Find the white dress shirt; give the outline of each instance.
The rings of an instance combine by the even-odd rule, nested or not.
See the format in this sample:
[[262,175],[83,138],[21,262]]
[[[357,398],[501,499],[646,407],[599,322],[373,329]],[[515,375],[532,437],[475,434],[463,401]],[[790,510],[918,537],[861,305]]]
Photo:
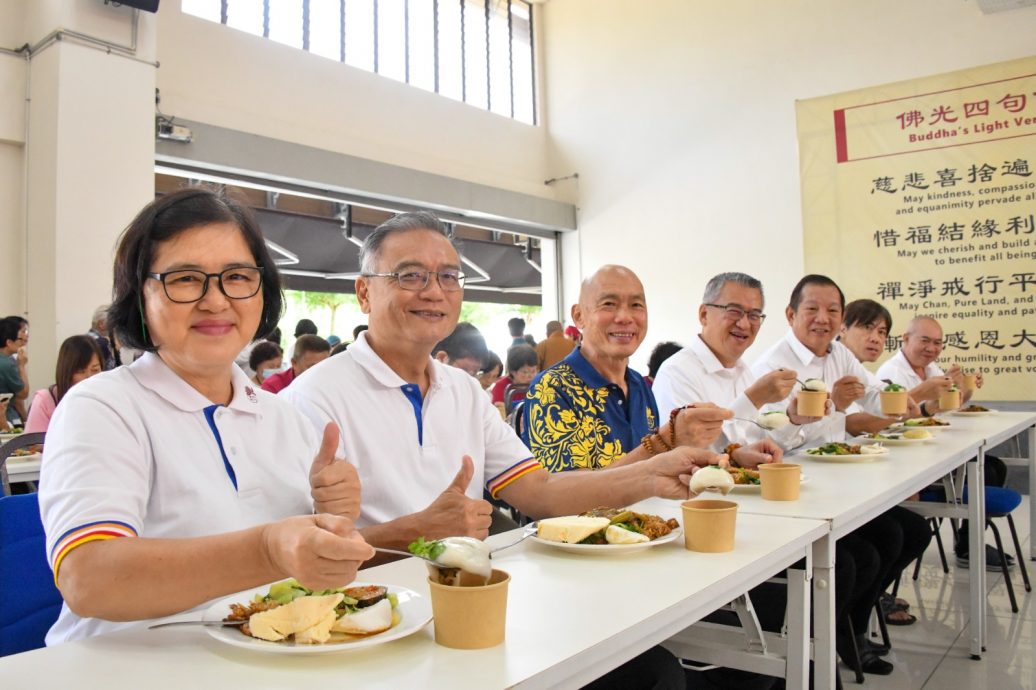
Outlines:
[[[663,420],[672,409],[696,402],[710,402],[731,410],[737,418],[754,420],[760,411],[744,392],[757,380],[747,363],[740,359],[731,367],[725,367],[699,335],[689,345],[663,362],[651,387]],[[747,445],[769,436],[786,451],[802,444],[806,438],[802,428],[791,424],[768,433],[754,424],[734,419],[723,423],[723,433],[710,449],[720,454],[730,442]]]
[[917,375],[904,354],[901,348],[897,353],[878,368],[877,377],[881,379],[888,379],[911,390],[930,378],[944,375],[944,371],[933,362],[928,364],[925,368],[925,375],[923,379]]
[[[824,356],[817,356],[797,339],[793,331],[789,330],[784,337],[763,354],[752,367],[752,373],[758,377],[779,368],[794,369],[798,374],[798,379],[802,381],[811,378],[823,379],[830,391],[836,381],[846,376],[854,376],[866,387],[865,397],[858,401],[862,409],[875,414],[880,414],[880,386],[874,385],[867,371],[852,353],[840,342],[832,342]],[[807,442],[816,441],[829,442],[845,438],[845,412],[835,411],[820,422],[807,426],[805,430]],[[788,405],[795,394],[794,390],[783,403]]]

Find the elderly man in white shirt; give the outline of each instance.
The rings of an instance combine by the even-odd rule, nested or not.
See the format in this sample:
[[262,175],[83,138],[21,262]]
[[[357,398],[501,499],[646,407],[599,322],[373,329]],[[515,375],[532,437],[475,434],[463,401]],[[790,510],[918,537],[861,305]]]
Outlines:
[[897,419],[880,416],[880,387],[871,380],[867,371],[852,352],[835,340],[840,331],[845,305],[844,295],[835,282],[826,276],[811,274],[800,280],[793,290],[785,315],[791,328],[785,336],[758,359],[752,368],[752,373],[758,377],[781,368],[797,370],[799,380],[822,379],[826,384],[836,413],[807,429],[807,441],[835,441],[846,436],[880,431]]
[[743,465],[743,455],[755,456],[764,454],[779,460],[782,452],[802,444],[806,439],[801,426],[821,419],[798,416],[794,398],[784,409],[792,423],[768,433],[755,424],[744,420],[754,420],[766,405],[784,401],[792,391],[797,375],[794,369],[777,369],[757,378],[741,357],[754,342],[764,318],[764,298],[761,282],[743,273],[720,273],[707,283],[697,314],[702,327],[700,336],[692,339],[690,345],[671,357],[662,364],[652,388],[661,413],[692,402],[707,401],[731,409],[736,419],[725,422],[723,434],[711,447],[720,452],[734,444],[745,446],[732,451],[731,459]]
[[[945,372],[935,363],[942,351],[945,344],[942,328],[935,319],[927,316],[918,316],[911,321],[903,335],[901,349],[881,366],[877,373],[878,379],[887,379],[908,388],[912,399],[920,402],[922,414],[930,416],[940,411],[938,400],[941,394],[951,389],[953,385],[963,387],[963,372],[958,364],[954,364]],[[972,391],[962,391],[962,400],[967,401],[972,396]],[[981,373],[976,373],[976,386],[981,387],[983,382]]]

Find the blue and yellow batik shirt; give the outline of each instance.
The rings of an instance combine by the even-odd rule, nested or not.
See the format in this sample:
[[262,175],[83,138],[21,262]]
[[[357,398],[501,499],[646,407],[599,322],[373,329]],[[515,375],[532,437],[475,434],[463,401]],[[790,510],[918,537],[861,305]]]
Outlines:
[[581,354],[581,348],[577,348],[560,363],[538,374],[530,386],[523,410],[524,420],[523,439],[541,465],[552,472],[580,469],[597,469],[607,467],[612,461],[636,448],[644,436],[657,431],[658,409],[650,388],[640,374],[627,367],[625,375],[628,395],[617,385],[606,380]]

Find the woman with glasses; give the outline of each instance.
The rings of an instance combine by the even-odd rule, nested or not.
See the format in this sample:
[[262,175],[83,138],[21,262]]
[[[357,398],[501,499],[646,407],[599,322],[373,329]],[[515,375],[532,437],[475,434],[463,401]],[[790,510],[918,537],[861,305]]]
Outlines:
[[47,644],[104,633],[142,621],[200,607],[215,598],[290,576],[317,590],[351,582],[360,563],[374,554],[351,525],[359,510],[359,485],[354,469],[334,457],[339,431],[329,424],[321,441],[312,426],[281,400],[258,389],[233,362],[243,345],[273,329],[283,306],[279,278],[256,223],[243,207],[205,188],[190,188],[159,198],[143,209],[124,232],[116,254],[110,325],[124,344],[146,351],[134,364],[98,375],[72,389],[57,410],[49,429],[41,479],[40,504],[51,566],[65,603]]

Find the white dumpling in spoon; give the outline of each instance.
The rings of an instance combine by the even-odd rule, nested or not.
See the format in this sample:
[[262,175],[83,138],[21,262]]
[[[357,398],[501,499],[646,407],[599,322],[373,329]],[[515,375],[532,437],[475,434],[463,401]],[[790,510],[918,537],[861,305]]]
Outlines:
[[700,494],[707,491],[720,493],[725,495],[731,491],[735,484],[734,480],[727,470],[716,466],[710,466],[698,470],[691,478],[689,485],[692,492],[696,494]]
[[455,567],[465,571],[488,579],[491,575],[492,567],[490,559],[490,550],[486,542],[470,537],[448,537],[439,541],[445,547],[436,559],[437,564],[447,567]]
[[781,411],[773,411],[760,414],[755,421],[762,427],[769,430],[775,430],[783,427],[791,422],[787,414]]
[[373,605],[342,616],[334,624],[330,630],[336,632],[367,635],[388,630],[392,625],[392,609],[390,601],[386,598]]

